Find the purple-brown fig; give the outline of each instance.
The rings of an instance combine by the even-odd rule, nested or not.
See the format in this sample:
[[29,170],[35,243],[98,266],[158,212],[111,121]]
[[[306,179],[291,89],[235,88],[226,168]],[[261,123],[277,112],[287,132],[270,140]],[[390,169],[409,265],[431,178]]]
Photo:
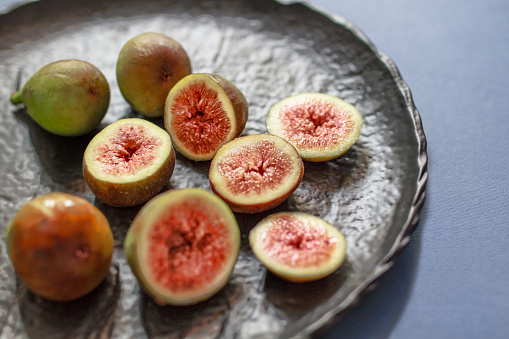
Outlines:
[[160,192],[169,181],[173,173],[175,162],[175,154],[170,137],[166,131],[160,127],[143,119],[132,118],[130,119],[122,119],[106,127],[91,140],[85,151],[83,161],[83,172],[85,180],[91,190],[100,201],[113,206],[122,207],[134,206],[144,203]]
[[304,160],[318,162],[334,159],[342,155],[352,147],[360,135],[363,123],[362,116],[355,107],[341,99],[329,95],[318,93],[304,93],[285,98],[271,107],[266,120],[267,129],[269,133],[280,136],[294,145]]
[[169,93],[166,102],[164,118],[165,127],[171,137],[176,149],[187,158],[197,161],[208,160],[212,159],[219,148],[229,141],[237,137],[242,133],[248,118],[248,104],[243,94],[233,83],[221,76],[214,74],[203,73],[188,75],[176,84]]
[[119,88],[124,98],[134,110],[148,117],[159,117],[163,115],[165,101],[169,91],[176,83],[191,72],[191,62],[186,52],[180,43],[164,34],[152,32],[146,32],[132,38],[123,46],[119,54],[116,67],[116,74]]
[[211,162],[209,174],[209,180],[213,191],[226,201],[234,212],[249,213],[255,213],[265,211],[275,207],[287,199],[299,185],[305,172],[301,157],[293,146],[282,138],[268,134],[256,134],[235,139],[221,147]]
[[346,249],[347,243],[343,234],[336,228],[321,218],[312,215],[299,212],[281,212],[270,215],[259,222],[251,231],[249,235],[249,242],[252,250],[255,255],[269,271],[286,280],[297,282],[303,282],[315,280],[325,277],[336,271],[343,263],[346,257]]
[[7,250],[16,273],[25,285],[36,294],[53,301],[66,301],[75,299],[85,295],[91,291],[101,283],[107,274],[113,254],[113,235],[107,220],[101,211],[88,201],[77,196],[65,193],[50,193],[35,198],[24,204],[11,221],[6,230],[6,238]]
[[226,285],[236,262],[240,245],[240,233],[237,222],[230,208],[218,196],[199,188],[186,188],[167,191],[150,200],[139,212],[128,231],[124,243],[124,249],[128,262],[144,291],[159,304],[186,305],[194,304],[210,298]]

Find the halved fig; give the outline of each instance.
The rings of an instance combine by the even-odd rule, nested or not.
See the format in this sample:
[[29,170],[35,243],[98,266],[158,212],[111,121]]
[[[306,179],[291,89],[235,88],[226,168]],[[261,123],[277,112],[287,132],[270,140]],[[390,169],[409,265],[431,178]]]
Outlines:
[[297,282],[305,282],[320,279],[336,271],[344,262],[346,255],[346,240],[343,234],[336,228],[321,218],[309,214],[298,212],[281,212],[270,215],[259,222],[251,231],[249,235],[249,242],[252,250],[255,255],[269,271],[286,280]]
[[7,250],[16,273],[25,285],[36,294],[53,301],[67,301],[76,299],[85,295],[93,290],[103,281],[109,270],[114,248],[113,237],[108,221],[102,212],[88,201],[80,197],[65,193],[55,192],[36,197],[25,203],[10,222],[6,230],[6,238]]
[[243,94],[233,83],[221,76],[214,74],[203,73],[188,75],[176,84],[170,91],[166,100],[164,119],[165,127],[171,137],[176,149],[187,158],[197,161],[209,160],[213,158],[219,148],[227,142],[239,136],[244,129],[248,116],[248,104]]
[[83,172],[85,180],[91,190],[100,201],[113,206],[121,207],[134,206],[144,203],[159,193],[168,182],[172,176],[175,164],[175,155],[170,137],[166,131],[158,126],[143,119],[133,118],[119,120],[106,127],[91,140],[85,151],[83,161]]
[[352,147],[360,135],[363,123],[362,116],[354,106],[336,97],[319,93],[304,93],[285,98],[271,107],[266,120],[267,130],[271,134],[277,135],[287,140],[295,146],[304,160],[319,162],[333,159],[342,155]]
[[302,160],[295,148],[282,138],[268,134],[256,134],[235,139],[221,147],[212,161],[209,172],[209,178],[212,190],[226,201],[234,212],[253,213],[265,211],[275,207],[287,199],[300,183],[304,173],[304,168]]
[[237,258],[240,245],[240,231],[236,220],[231,210],[220,198],[208,191],[198,188],[187,188],[168,191],[157,196],[148,202],[137,215],[127,233],[124,244],[125,253],[134,274],[142,287],[158,304],[189,305],[208,299],[224,287],[230,276]]
[[179,42],[163,34],[154,32],[145,32],[130,39],[122,48],[119,54],[116,66],[116,75],[119,88],[123,96],[135,111],[149,117],[159,117],[163,116],[165,101],[170,89],[180,80],[191,72],[191,62],[186,52]]

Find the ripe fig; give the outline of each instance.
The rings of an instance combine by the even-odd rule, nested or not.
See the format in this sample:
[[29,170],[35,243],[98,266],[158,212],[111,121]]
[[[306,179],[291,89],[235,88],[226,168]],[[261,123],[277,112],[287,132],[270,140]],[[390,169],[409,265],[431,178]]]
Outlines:
[[127,233],[124,244],[126,256],[134,274],[143,288],[158,304],[187,305],[194,304],[209,298],[219,291],[228,281],[237,258],[240,245],[240,233],[236,219],[227,205],[218,196],[199,188],[186,188],[167,191],[150,200],[140,211],[133,221]]
[[346,240],[343,234],[333,226],[321,218],[301,212],[281,212],[270,215],[259,222],[251,231],[249,235],[249,242],[254,254],[269,271],[286,280],[297,282],[305,282],[320,279],[336,271],[344,262],[346,255]]
[[318,162],[330,160],[340,156],[350,149],[360,136],[363,123],[362,116],[354,106],[338,98],[329,95],[318,93],[304,93],[286,98],[273,105],[269,111],[266,122],[268,132],[286,139],[296,147],[304,160]]
[[176,84],[169,93],[166,102],[164,120],[166,129],[169,133],[177,150],[187,158],[197,161],[208,160],[212,159],[219,148],[227,142],[239,136],[244,129],[248,116],[248,104],[243,94],[233,83],[221,76],[214,74],[203,73],[188,75]]
[[168,182],[172,176],[175,164],[175,154],[170,137],[166,131],[158,126],[143,119],[133,118],[118,120],[105,128],[91,140],[85,151],[83,161],[83,172],[85,180],[92,191],[99,200],[110,205],[120,207],[134,206],[144,203],[159,193]]
[[110,99],[110,89],[106,79],[99,69],[86,61],[78,60],[60,60],[44,66],[31,76],[21,90],[11,95],[11,101],[14,105],[23,103],[29,115],[40,127],[54,134],[62,136],[77,136],[87,134],[99,125],[107,111]]
[[280,204],[289,197],[292,192],[297,188],[301,181],[304,173],[304,168],[302,160],[295,148],[282,138],[268,134],[256,134],[235,139],[221,147],[211,162],[209,177],[212,190],[227,202],[234,212],[254,213],[268,210]]
[[148,117],[158,117],[163,116],[165,101],[169,91],[175,84],[185,76],[191,73],[191,65],[189,57],[181,44],[164,34],[152,32],[146,32],[131,38],[122,48],[119,54],[116,67],[116,76],[121,93],[134,110]]
[[113,253],[113,235],[107,220],[101,211],[85,199],[70,194],[57,192],[36,197],[25,204],[17,213],[6,228],[6,238],[7,250],[16,273],[25,285],[36,294],[53,301],[66,301],[76,299],[90,292],[102,282],[108,272]]

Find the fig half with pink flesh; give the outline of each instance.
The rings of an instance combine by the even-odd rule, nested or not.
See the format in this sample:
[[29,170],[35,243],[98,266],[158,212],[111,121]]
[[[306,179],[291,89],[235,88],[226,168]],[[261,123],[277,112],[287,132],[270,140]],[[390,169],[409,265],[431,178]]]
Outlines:
[[134,220],[126,235],[124,248],[129,265],[145,292],[159,304],[186,305],[194,304],[210,298],[226,285],[236,262],[240,245],[240,231],[236,220],[231,210],[219,197],[208,191],[198,188],[186,188],[168,191],[157,196],[144,205]]
[[234,212],[253,213],[265,211],[275,207],[287,199],[300,183],[304,173],[304,167],[301,157],[293,146],[282,138],[268,134],[256,134],[235,139],[221,147],[212,161],[209,172],[209,178],[212,190],[226,201]]
[[336,228],[321,218],[309,214],[298,212],[280,212],[269,216],[261,220],[251,231],[249,235],[249,242],[252,250],[255,255],[269,271],[286,280],[297,282],[313,281],[327,276],[336,271],[344,262],[346,255],[346,240],[343,234]]
[[200,161],[212,159],[222,145],[237,137],[242,133],[248,118],[248,104],[243,94],[233,83],[221,76],[214,74],[203,73],[188,75],[176,84],[170,91],[166,101],[164,119],[165,127],[171,137],[175,147],[180,153],[191,160]]
[[268,132],[286,139],[295,146],[304,160],[318,162],[334,159],[342,155],[352,147],[360,135],[363,123],[362,116],[354,106],[336,97],[320,93],[303,93],[294,96],[288,97],[273,105],[269,111],[266,122]]
[[169,181],[173,173],[175,162],[175,154],[170,137],[166,131],[160,127],[143,119],[133,118],[119,120],[106,127],[91,140],[85,151],[83,161],[83,172],[85,180],[91,190],[100,201],[113,206],[121,207],[134,206],[144,203],[159,193]]

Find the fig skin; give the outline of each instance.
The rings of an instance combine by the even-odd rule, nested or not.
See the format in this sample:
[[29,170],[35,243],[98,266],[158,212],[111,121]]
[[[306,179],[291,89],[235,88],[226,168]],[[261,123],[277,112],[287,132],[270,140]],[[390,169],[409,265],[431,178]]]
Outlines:
[[[198,188],[186,188],[167,191],[158,195],[145,204],[134,219],[126,235],[124,243],[124,251],[132,271],[144,291],[159,305],[173,305],[178,306],[195,304],[207,300],[223,288],[227,283],[233,271],[240,247],[240,231],[236,220],[231,210],[219,197],[208,191]],[[231,245],[220,274],[208,285],[187,292],[171,291],[160,285],[151,277],[148,260],[149,254],[145,251],[148,247],[149,232],[159,220],[165,216],[165,212],[173,206],[186,201],[199,201],[203,206],[202,210],[206,212],[212,210],[221,216],[213,222],[219,221],[225,224],[229,233],[229,241]],[[179,208],[179,212],[186,208]],[[168,253],[172,253],[171,249]]]
[[[219,148],[226,143],[240,136],[244,129],[248,118],[248,103],[243,93],[232,82],[220,75],[209,73],[194,73],[185,77],[176,84],[170,91],[166,100],[164,118],[165,128],[172,138],[175,148],[183,155],[187,158],[196,161],[204,161],[212,159]],[[187,89],[192,83],[203,83],[218,94],[218,99],[221,101],[224,112],[231,125],[228,134],[223,137],[216,145],[211,146],[212,150],[201,153],[196,152],[184,144],[190,141],[197,143],[194,145],[205,144],[207,137],[216,137],[216,135],[209,135],[201,133],[198,135],[179,138],[179,134],[174,124],[177,115],[183,113],[172,109],[174,101],[180,92]],[[198,111],[206,117],[212,119],[211,112],[201,112],[199,107],[192,106],[188,109],[193,112]]]
[[169,91],[176,83],[192,71],[191,62],[186,52],[180,43],[164,34],[153,32],[146,32],[131,38],[122,48],[119,54],[116,66],[116,77],[122,95],[135,111],[149,117],[159,117],[163,116],[165,101]]
[[99,125],[106,113],[109,106],[110,96],[109,85],[105,77],[97,67],[85,61],[72,59],[68,59],[53,62],[44,66],[32,75],[21,90],[11,95],[11,103],[16,105],[21,103],[25,105],[28,114],[40,127],[51,133],[62,136],[79,136],[89,133]]
[[[212,161],[209,172],[209,179],[212,191],[221,197],[230,207],[234,212],[245,213],[255,213],[267,211],[281,204],[297,189],[304,175],[304,166],[302,160],[297,151],[292,145],[285,140],[274,135],[266,134],[256,134],[238,138],[231,141],[221,147]],[[291,159],[291,171],[275,189],[268,189],[259,195],[250,188],[245,197],[243,194],[236,194],[228,188],[229,180],[222,175],[219,168],[224,160],[246,147],[251,147],[260,142],[269,142],[276,146],[276,148]],[[240,167],[246,167],[250,171],[259,165],[252,165],[249,161],[251,156],[256,156],[256,153],[251,150],[248,154],[242,157],[242,163]],[[263,175],[253,180],[253,185],[263,185]],[[272,158],[265,162],[276,166],[281,159],[276,158]],[[241,168],[238,168],[227,171],[231,173],[237,172]],[[276,169],[272,174],[277,175],[280,170]],[[268,173],[267,169],[262,170]],[[241,180],[245,180],[244,176]]]
[[[306,213],[286,211],[273,214],[263,218],[249,233],[249,244],[254,254],[268,270],[277,276],[285,280],[298,283],[321,279],[331,274],[341,267],[346,258],[347,241],[343,234],[336,228],[321,218]],[[278,240],[282,248],[278,249],[278,243],[270,243],[270,229],[274,230],[278,227],[284,227],[286,232]],[[313,253],[313,246],[320,242],[330,252],[324,256],[322,248]],[[293,264],[293,260],[301,259],[308,261],[306,265]],[[311,225],[320,232],[313,234],[305,228]],[[282,262],[281,256],[285,256],[291,263]],[[320,262],[309,262],[314,259]],[[323,256],[319,260],[318,256]],[[304,254],[307,249],[308,253]]]
[[271,107],[267,116],[266,123],[267,131],[271,134],[277,135],[285,139],[294,145],[304,160],[314,162],[322,162],[338,158],[349,150],[360,136],[363,124],[363,117],[355,107],[339,98],[330,95],[319,93],[301,93],[281,100]]
[[[86,183],[97,198],[104,203],[117,207],[128,207],[143,204],[160,192],[169,181],[174,171],[176,156],[169,135],[161,127],[142,119],[133,118],[129,119],[122,119],[106,127],[91,140],[85,151],[83,161],[83,173]],[[97,160],[99,153],[98,149],[104,145],[110,137],[114,136],[116,131],[123,126],[141,126],[150,133],[145,138],[156,136],[161,142],[159,150],[149,165],[139,169],[139,173],[128,175],[108,175],[103,173]],[[111,166],[106,159],[105,166]]]
[[6,238],[7,250],[16,273],[22,281],[32,292],[49,300],[56,301],[67,301],[76,299],[89,293],[103,281],[109,270],[114,248],[113,237],[108,221],[99,209],[83,198],[65,193],[56,192],[40,196],[29,201],[18,211],[9,224],[6,230]]

